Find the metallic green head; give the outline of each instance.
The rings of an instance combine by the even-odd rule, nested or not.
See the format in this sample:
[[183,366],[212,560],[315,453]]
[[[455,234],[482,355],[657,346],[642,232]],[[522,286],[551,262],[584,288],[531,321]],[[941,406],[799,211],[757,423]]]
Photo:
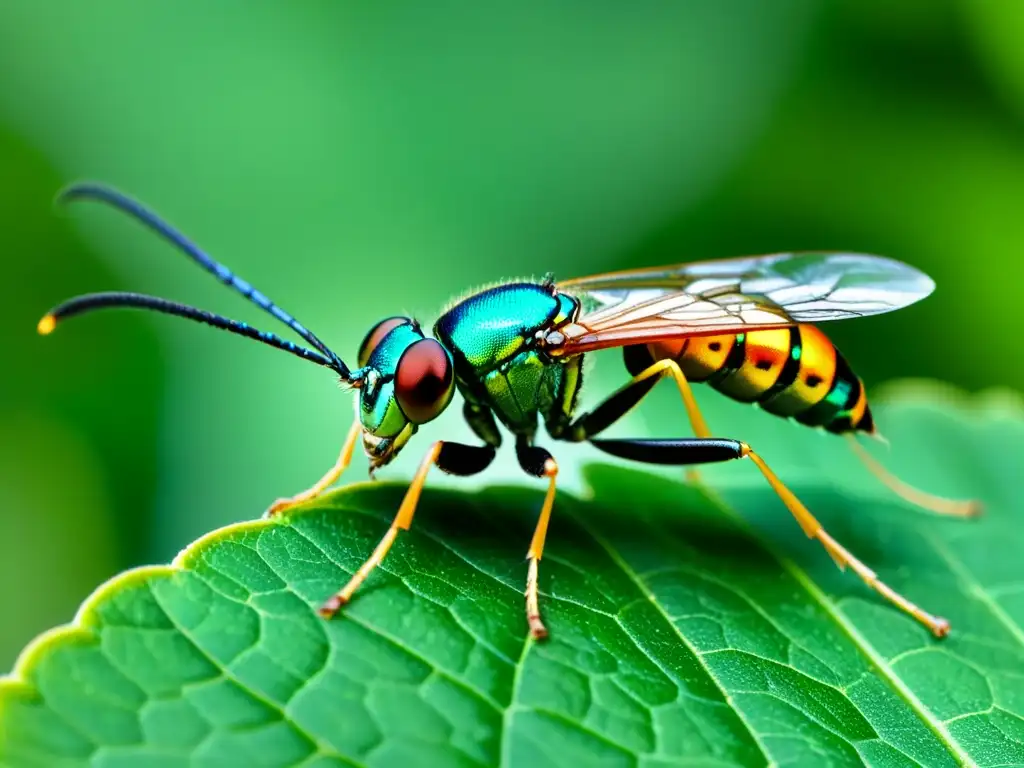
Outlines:
[[358,412],[363,431],[364,448],[371,461],[371,471],[388,463],[415,433],[419,425],[429,422],[441,414],[450,402],[454,393],[454,377],[452,360],[448,351],[436,339],[425,337],[416,321],[407,317],[391,317],[378,323],[365,337],[358,354],[359,369],[353,373],[360,390]]

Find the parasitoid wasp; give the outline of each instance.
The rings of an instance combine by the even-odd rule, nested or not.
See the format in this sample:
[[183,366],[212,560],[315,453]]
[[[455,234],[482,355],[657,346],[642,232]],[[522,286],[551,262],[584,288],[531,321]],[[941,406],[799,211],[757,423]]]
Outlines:
[[[530,634],[539,639],[548,635],[539,611],[538,571],[555,496],[558,465],[551,453],[534,443],[541,420],[551,440],[586,442],[611,455],[643,463],[688,466],[750,458],[809,538],[818,539],[840,568],[850,567],[868,586],[942,638],[950,630],[948,621],[925,611],[879,580],[876,574],[834,539],[748,443],[713,436],[692,394],[690,383],[704,382],[737,401],[757,404],[769,413],[847,437],[861,459],[880,480],[905,500],[936,513],[964,517],[980,512],[977,502],[941,499],[911,487],[887,472],[856,440],[857,434],[878,435],[862,382],[816,323],[878,314],[903,308],[931,294],[935,283],[916,269],[888,258],[844,252],[787,253],[631,270],[557,282],[550,278],[503,283],[474,293],[450,305],[435,323],[431,338],[412,317],[392,316],[377,323],[363,339],[353,369],[304,326],[150,210],[108,186],[84,183],[66,188],[61,200],[98,200],[128,214],[176,246],[205,270],[289,327],[309,348],[231,319],[174,301],[136,293],[108,292],[77,296],[51,309],[38,324],[40,334],[49,334],[62,319],[101,308],[134,307],[186,318],[255,340],[333,370],[344,384],[358,391],[354,420],[335,465],[309,490],[275,502],[266,513],[271,517],[317,496],[339,481],[361,439],[372,473],[392,461],[423,425],[443,413],[457,392],[463,397],[463,415],[481,445],[439,440],[428,448],[391,525],[371,555],[344,586],[319,607],[325,619],[337,613],[389,551],[398,534],[410,526],[430,468],[465,477],[485,470],[503,441],[499,423],[514,437],[518,464],[531,476],[547,479],[548,487],[527,555],[526,612]],[[603,439],[596,437],[634,407],[664,377],[675,381],[695,436],[675,439]],[[631,379],[587,413],[576,413],[585,353],[621,346]]]

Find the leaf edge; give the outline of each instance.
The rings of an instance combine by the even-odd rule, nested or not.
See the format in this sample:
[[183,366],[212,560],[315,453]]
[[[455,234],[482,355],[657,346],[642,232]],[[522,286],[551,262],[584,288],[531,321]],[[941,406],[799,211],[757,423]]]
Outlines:
[[[169,564],[153,564],[138,566],[114,575],[95,588],[85,599],[69,622],[47,629],[29,641],[18,655],[10,671],[0,676],[0,720],[9,696],[31,696],[39,693],[31,681],[33,670],[50,653],[78,642],[94,639],[98,612],[105,599],[132,585],[154,578],[167,578],[187,570],[213,546],[235,535],[261,531],[271,526],[283,524],[295,516],[314,512],[324,500],[371,487],[380,487],[383,483],[357,479],[276,519],[260,518],[233,523],[210,531],[186,545]],[[1006,387],[992,387],[973,392],[939,380],[910,378],[887,382],[876,389],[874,401],[883,406],[920,405],[935,407],[944,404],[955,405],[956,413],[946,413],[946,417],[981,416],[987,419],[1024,417],[1024,395]],[[585,504],[593,499],[593,489],[576,497]]]

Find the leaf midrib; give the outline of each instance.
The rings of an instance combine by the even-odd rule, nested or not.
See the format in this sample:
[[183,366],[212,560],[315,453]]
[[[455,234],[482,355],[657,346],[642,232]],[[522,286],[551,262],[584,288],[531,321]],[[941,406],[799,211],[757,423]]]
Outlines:
[[876,649],[845,616],[836,604],[814,583],[809,574],[792,560],[784,556],[767,540],[756,531],[739,512],[731,507],[720,495],[710,488],[702,485],[700,489],[704,496],[783,567],[805,591],[826,612],[899,696],[904,700],[918,719],[935,734],[941,744],[960,765],[972,765],[973,761],[940,720],[936,718],[917,696],[910,690]]
[[[766,766],[775,766],[757,733],[740,709],[734,705],[730,696],[719,680],[713,673],[698,650],[681,631],[647,585],[608,540],[592,528],[578,515],[573,510],[566,513],[602,548],[649,602],[654,606],[658,613],[699,664],[722,695],[723,700],[728,704],[732,704],[731,709],[745,728],[763,756]],[[664,672],[663,666],[654,659],[636,641],[627,630],[627,634],[637,647],[644,651],[645,655]]]

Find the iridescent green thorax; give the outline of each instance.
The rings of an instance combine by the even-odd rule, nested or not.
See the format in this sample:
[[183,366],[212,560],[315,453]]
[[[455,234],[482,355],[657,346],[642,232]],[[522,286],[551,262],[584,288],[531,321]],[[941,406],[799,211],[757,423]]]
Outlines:
[[537,337],[575,319],[579,312],[579,304],[573,297],[560,293],[547,283],[513,283],[482,291],[457,304],[438,320],[434,328],[434,335],[451,353],[454,360],[457,386],[468,401],[488,407],[512,432],[532,434],[540,414],[550,421],[559,412],[571,411],[580,383],[580,358],[552,360],[537,349]]
[[573,298],[556,292],[547,285],[534,283],[512,283],[485,290],[462,301],[439,318],[434,327],[434,335],[454,355],[457,372],[467,375],[480,375],[511,359],[531,343],[538,330],[555,327],[562,324],[578,311],[578,305]]

